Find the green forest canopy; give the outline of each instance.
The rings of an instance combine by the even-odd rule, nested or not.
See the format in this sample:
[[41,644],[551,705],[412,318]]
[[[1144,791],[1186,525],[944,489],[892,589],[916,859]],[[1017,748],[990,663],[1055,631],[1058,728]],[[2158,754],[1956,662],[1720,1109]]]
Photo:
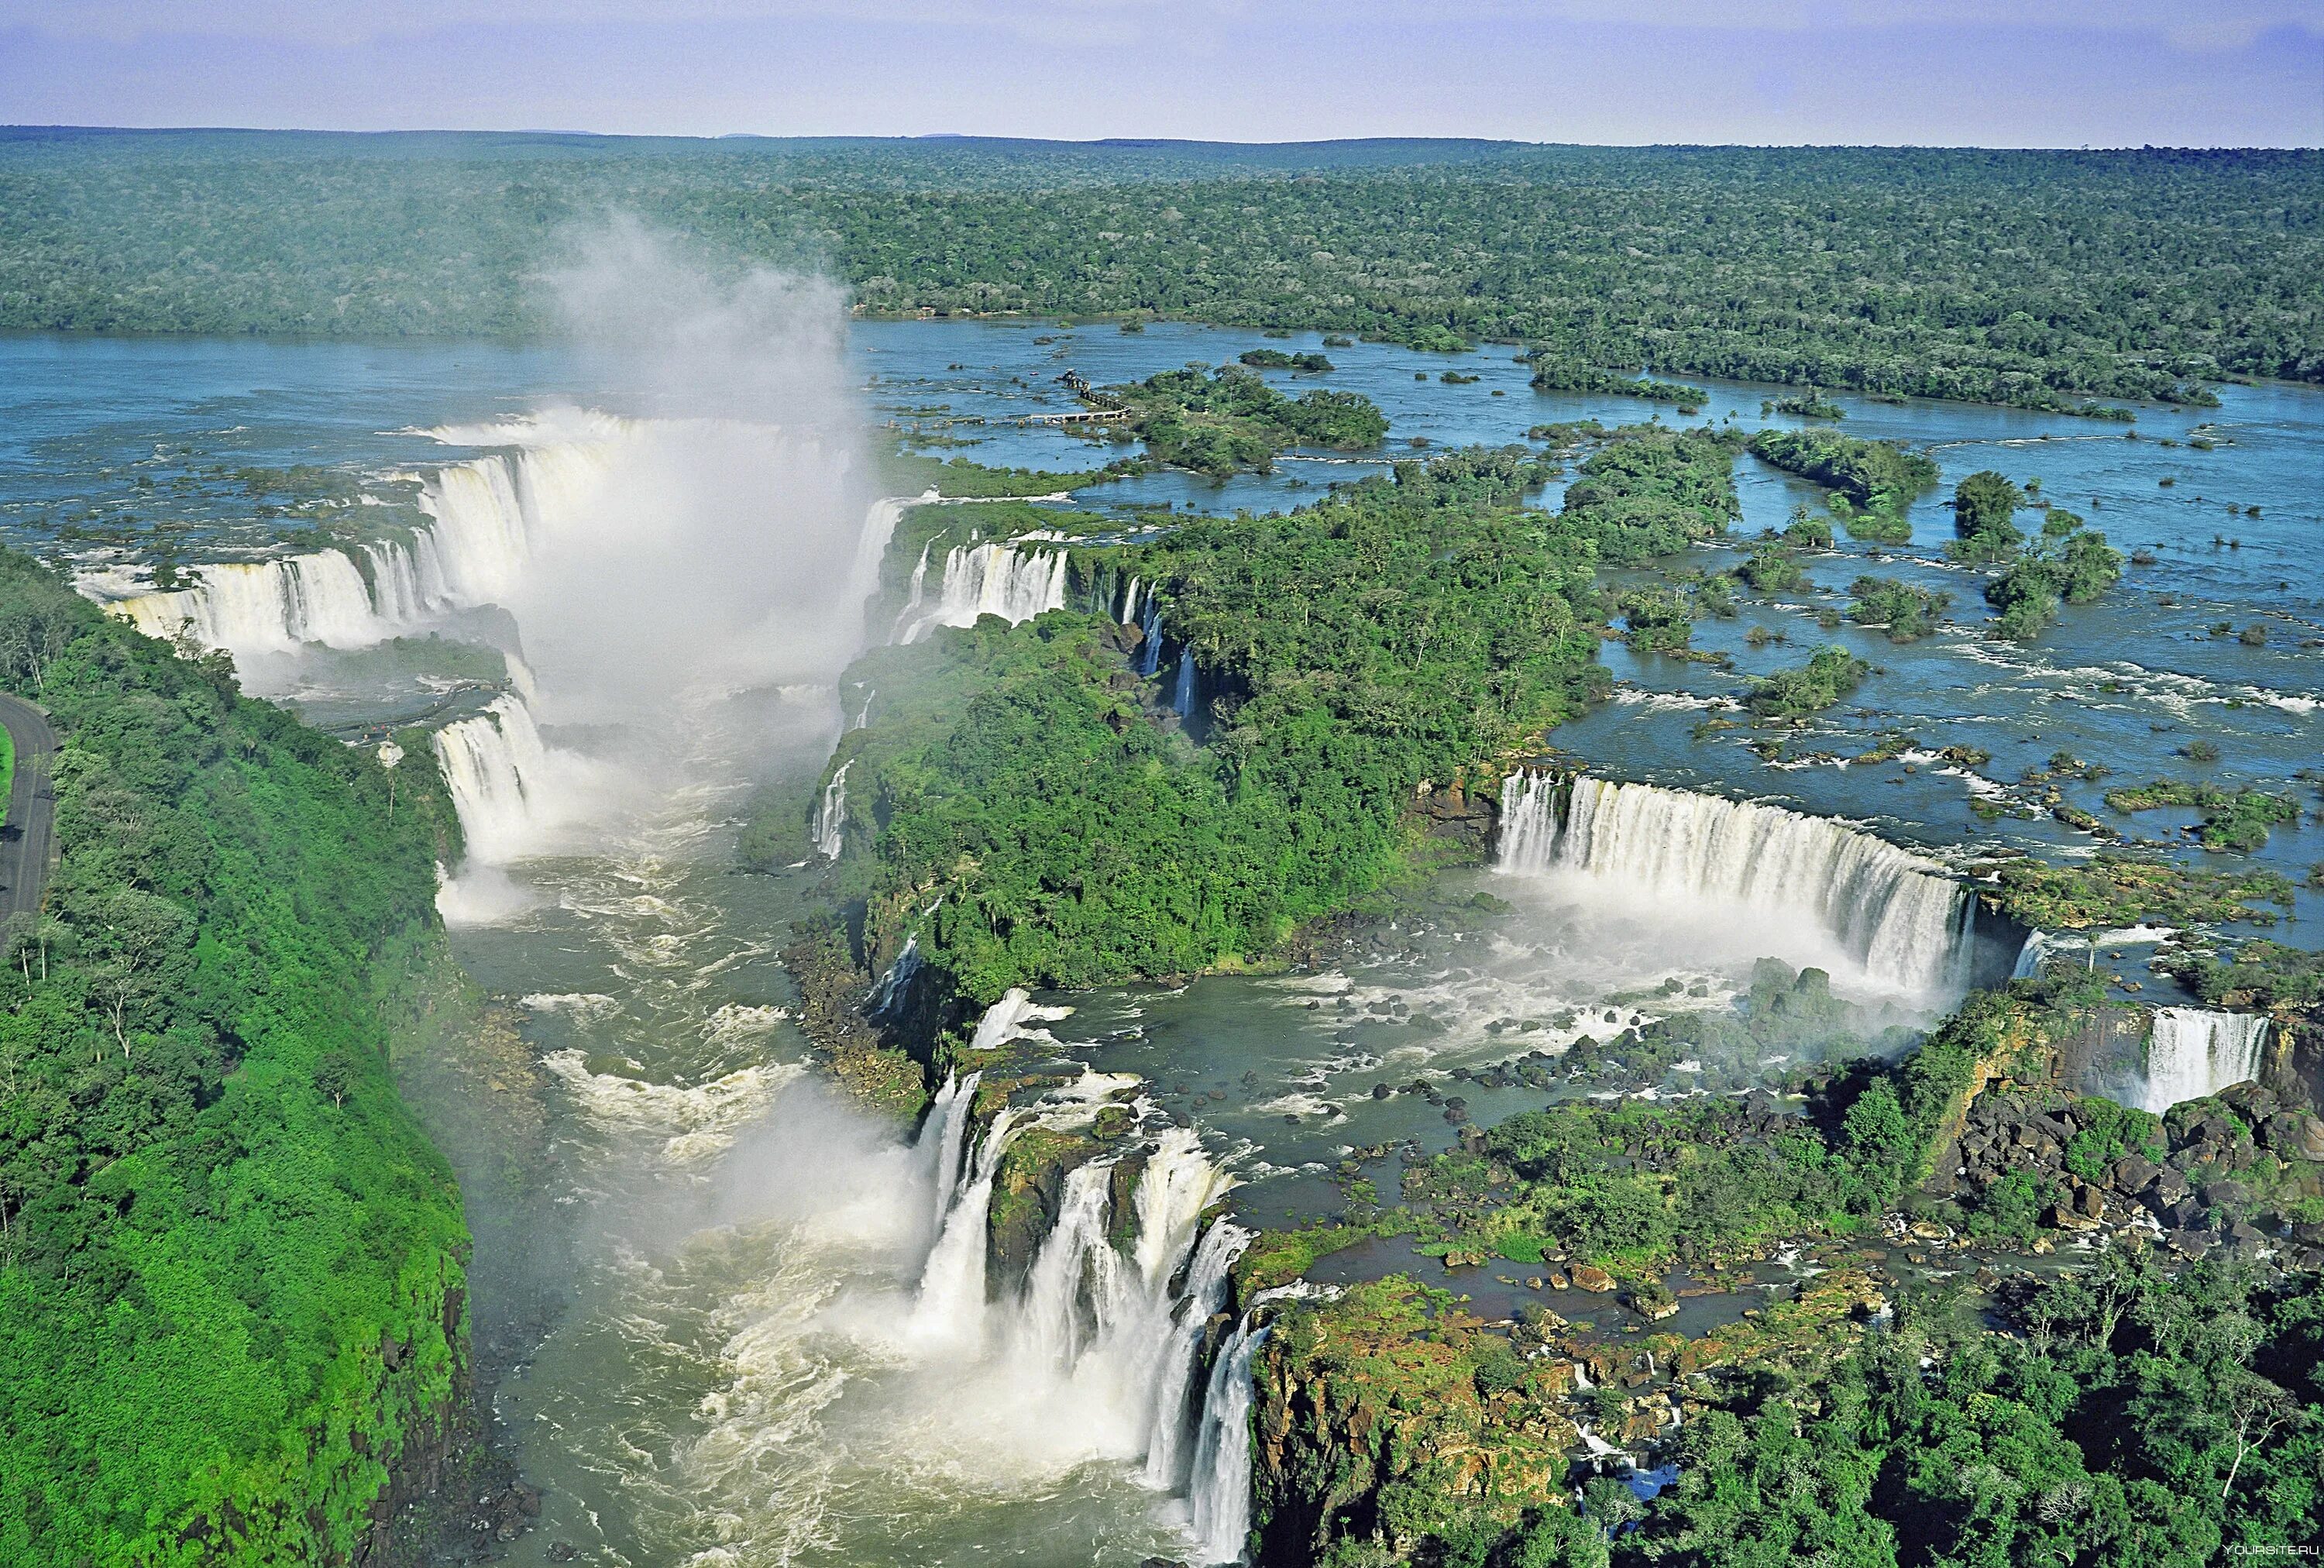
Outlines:
[[466,1231],[452,1174],[405,1111],[388,1074],[386,1015],[400,980],[437,949],[435,862],[456,844],[440,787],[409,779],[392,818],[388,773],[373,760],[236,691],[223,655],[187,660],[101,613],[24,557],[0,551],[0,683],[48,706],[62,742],[54,761],[60,862],[42,915],[11,921],[0,977],[0,1559],[12,1563],[302,1563],[347,1560],[407,1439],[439,1431],[464,1372]]
[[2186,379],[2227,373],[2324,380],[2324,155],[2300,152],[2014,152],[1920,150],[1598,149],[1469,143],[1365,143],[1275,148],[933,141],[687,141],[557,136],[23,132],[0,136],[0,327],[113,331],[457,336],[530,332],[540,324],[528,284],[568,225],[629,209],[740,257],[830,267],[871,312],[1137,314],[1378,335],[1414,343],[1523,342],[1577,363],[2062,408],[2080,396],[2199,397]]

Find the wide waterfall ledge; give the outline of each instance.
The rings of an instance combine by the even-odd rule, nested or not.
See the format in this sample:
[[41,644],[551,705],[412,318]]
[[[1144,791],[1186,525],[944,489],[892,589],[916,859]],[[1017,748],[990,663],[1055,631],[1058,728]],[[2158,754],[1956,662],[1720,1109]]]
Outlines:
[[[1720,945],[1756,945],[1761,954],[1829,968],[1838,986],[1935,1011],[1958,1000],[1990,964],[1979,964],[1976,900],[1966,884],[1941,864],[1850,825],[1781,807],[1653,785],[1530,769],[1510,775],[1502,787],[1496,870],[1535,881],[1584,903],[1674,926],[1692,924]],[[2017,955],[2013,942],[2007,954],[1992,955],[2004,975]]]

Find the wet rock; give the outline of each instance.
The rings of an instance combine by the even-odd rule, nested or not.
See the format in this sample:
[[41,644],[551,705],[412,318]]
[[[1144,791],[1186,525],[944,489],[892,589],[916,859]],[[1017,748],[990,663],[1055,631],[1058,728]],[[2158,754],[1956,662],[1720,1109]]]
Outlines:
[[1573,1287],[1589,1292],[1600,1294],[1612,1292],[1616,1287],[1616,1282],[1609,1274],[1593,1265],[1579,1265],[1572,1270],[1571,1277]]
[[2116,1191],[2126,1195],[2135,1195],[2140,1193],[2162,1173],[2163,1167],[2135,1155],[2127,1155],[2116,1162],[2109,1171],[2109,1181]]
[[575,1561],[577,1556],[577,1549],[569,1542],[560,1539],[550,1544],[546,1552],[547,1560],[553,1563],[567,1563]]

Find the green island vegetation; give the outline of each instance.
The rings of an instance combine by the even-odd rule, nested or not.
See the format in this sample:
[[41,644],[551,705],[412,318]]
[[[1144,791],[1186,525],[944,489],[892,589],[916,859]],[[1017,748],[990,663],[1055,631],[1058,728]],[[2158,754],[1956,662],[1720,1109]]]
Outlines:
[[1259,147],[1073,145],[984,140],[704,142],[527,134],[91,133],[23,128],[0,139],[0,327],[65,330],[503,337],[541,325],[526,284],[570,221],[622,208],[747,259],[827,265],[871,314],[1071,314],[1320,329],[1446,349],[1482,341],[1534,344],[1581,366],[1651,364],[1667,372],[2092,412],[2091,398],[2207,401],[2202,379],[2234,374],[2324,380],[2323,242],[2302,221],[2324,180],[2314,152],[2017,152],[1852,149],[1567,148],[1460,142]]
[[[2006,567],[1984,590],[1987,600],[2001,612],[1997,629],[2003,637],[2028,640],[2055,623],[2061,604],[2081,604],[2092,602],[2121,579],[2123,559],[2102,533],[2086,527],[2079,515],[2053,507],[2047,510],[2042,538],[2010,558]],[[1982,538],[1997,539],[1989,530]]]
[[1130,413],[1126,432],[1143,441],[1153,460],[1220,477],[1242,469],[1270,472],[1276,454],[1294,447],[1312,447],[1347,451],[1376,448],[1387,435],[1388,421],[1370,400],[1358,393],[1317,389],[1291,399],[1242,366],[1190,367],[1158,374],[1133,385],[1105,389],[1103,396]]
[[13,787],[16,761],[14,736],[4,729],[0,729],[0,826],[5,826],[7,807]]
[[1775,672],[1753,683],[1745,696],[1746,706],[1761,718],[1799,719],[1832,706],[1851,694],[1871,672],[1870,664],[1834,644],[1817,650],[1804,666]]
[[1923,587],[1897,579],[1866,574],[1856,578],[1849,589],[1854,599],[1846,613],[1849,619],[1860,624],[1883,628],[1893,642],[1910,642],[1929,634],[1951,604],[1951,595],[1944,591]]
[[1989,469],[1968,475],[1958,483],[1952,503],[1956,539],[1948,545],[1948,556],[1966,564],[2001,564],[2013,560],[2026,540],[2014,521],[2015,512],[2030,503],[2025,493],[2005,475]]
[[1529,383],[1536,391],[1584,392],[1623,395],[1676,405],[1682,413],[1692,414],[1709,400],[1704,389],[1644,377],[1635,377],[1570,361],[1545,349],[1528,353],[1525,359],[1534,371]]
[[1994,907],[2032,927],[2049,930],[2125,927],[2156,919],[2179,927],[2238,922],[2272,926],[2277,919],[2276,908],[2289,911],[2294,903],[2292,884],[2281,874],[2260,869],[2223,872],[2195,871],[2154,854],[2103,849],[2089,860],[2059,865],[2023,855],[1987,864],[1981,872],[1990,882],[1986,897]]
[[[1730,471],[1740,438],[1644,426],[1606,433],[1554,515],[1524,505],[1551,467],[1521,447],[1412,459],[1285,517],[1190,521],[1153,543],[1076,552],[1072,567],[1082,602],[1111,604],[1133,574],[1163,600],[1166,633],[1198,673],[1198,712],[1185,724],[1164,710],[1176,671],[1133,673],[1141,633],[1104,620],[1056,613],[1010,629],[992,622],[867,654],[847,676],[882,693],[872,724],[846,736],[827,768],[850,767],[849,843],[870,852],[844,856],[844,897],[863,901],[865,959],[889,963],[908,936],[960,1002],[987,1005],[1009,987],[1183,974],[1265,961],[1302,924],[1354,905],[1428,855],[1406,820],[1416,789],[1489,766],[1602,694],[1611,682],[1595,660],[1598,563],[1638,561],[1720,533],[1738,509]],[[883,591],[893,600],[934,527],[968,529],[967,507],[908,510],[883,561]],[[768,796],[749,840],[763,865],[799,845],[797,788]]]
[[[1261,1423],[1284,1413],[1255,1480],[1260,1563],[1425,1562],[1471,1568],[1701,1568],[2069,1562],[2113,1568],[2205,1562],[2234,1542],[2255,1551],[2312,1538],[2324,1523],[2314,1484],[2324,1297],[2215,1264],[2172,1274],[2146,1255],[2112,1252],[2028,1289],[2007,1311],[2008,1334],[1969,1325],[1938,1299],[1886,1304],[1862,1276],[1834,1270],[1755,1322],[1710,1342],[1650,1334],[1641,1352],[1672,1356],[1702,1388],[1667,1450],[1674,1479],[1649,1501],[1610,1475],[1585,1481],[1578,1508],[1537,1503],[1564,1476],[1563,1448],[1584,1421],[1620,1428],[1630,1400],[1616,1388],[1572,1392],[1576,1359],[1550,1354],[1555,1326],[1495,1333],[1444,1294],[1394,1277],[1284,1312],[1263,1351]],[[1877,1302],[1894,1317],[1889,1332],[1863,1334],[1859,1319]],[[1319,1519],[1314,1498],[1336,1500]]]
[[1623,566],[1679,552],[1688,545],[1720,536],[1741,512],[1732,479],[1733,459],[1741,438],[1707,429],[1674,432],[1650,424],[1615,429],[1579,466],[1577,478],[1568,486],[1557,527],[1562,536],[1589,540],[1602,565]]
[[1937,484],[1938,471],[1933,460],[1894,442],[1867,439],[1821,429],[1792,430],[1763,429],[1751,436],[1748,450],[1769,465],[1806,478],[1831,492],[1836,511],[1844,499],[1847,509],[1841,514],[1853,537],[1878,542],[1905,542],[1911,532],[1903,514],[1914,498]]
[[1311,351],[1295,355],[1280,350],[1262,348],[1245,351],[1239,355],[1239,362],[1249,368],[1286,370],[1308,374],[1323,374],[1332,372],[1335,367],[1324,354]]
[[1780,540],[1766,540],[1753,548],[1736,573],[1756,593],[1767,595],[1804,594],[1810,590],[1810,579],[1793,549]]
[[1846,417],[1844,409],[1825,397],[1815,388],[1810,387],[1802,393],[1769,401],[1765,406],[1765,411],[1778,412],[1797,417],[1838,420]]
[[0,641],[0,680],[48,707],[61,741],[54,769],[60,858],[43,912],[11,923],[0,992],[0,1416],[11,1445],[0,1472],[0,1555],[15,1563],[345,1562],[374,1537],[399,1466],[434,1463],[466,1394],[466,1231],[453,1175],[406,1111],[389,1073],[390,1042],[417,978],[442,961],[434,864],[459,844],[448,799],[424,762],[394,797],[390,771],[269,705],[240,697],[223,657],[185,658],[107,618],[26,558],[0,554],[0,622],[41,634]]
[[2302,813],[2297,796],[2250,788],[2229,789],[2216,785],[2183,780],[2156,779],[2145,785],[2107,790],[2104,802],[2112,812],[2129,814],[2164,807],[2192,808],[2200,814],[2196,831],[2199,843],[2209,851],[2253,853],[2264,847],[2272,826],[2297,825]]
[[2283,1009],[2314,1009],[2324,1002],[2324,951],[2291,947],[2262,938],[2241,942],[2227,959],[2206,950],[2183,950],[2168,959],[2172,973],[2211,1006],[2273,1011]]
[[1779,536],[1787,546],[1802,549],[1831,549],[1835,546],[1836,537],[1830,519],[1813,514],[1804,504],[1796,507]]
[[1683,654],[1691,641],[1694,605],[1689,595],[1668,587],[1656,586],[1629,591],[1618,596],[1618,609],[1625,622],[1625,639],[1636,650]]

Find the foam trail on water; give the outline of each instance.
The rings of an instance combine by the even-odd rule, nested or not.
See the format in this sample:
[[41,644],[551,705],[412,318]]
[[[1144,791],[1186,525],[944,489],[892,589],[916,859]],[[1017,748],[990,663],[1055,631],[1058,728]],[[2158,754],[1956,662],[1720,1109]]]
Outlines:
[[2227,1087],[2256,1078],[2271,1021],[2265,1016],[2185,1008],[2167,1008],[2155,1010],[2148,1046],[2143,1108],[2158,1114],[2176,1104],[2214,1094]]

